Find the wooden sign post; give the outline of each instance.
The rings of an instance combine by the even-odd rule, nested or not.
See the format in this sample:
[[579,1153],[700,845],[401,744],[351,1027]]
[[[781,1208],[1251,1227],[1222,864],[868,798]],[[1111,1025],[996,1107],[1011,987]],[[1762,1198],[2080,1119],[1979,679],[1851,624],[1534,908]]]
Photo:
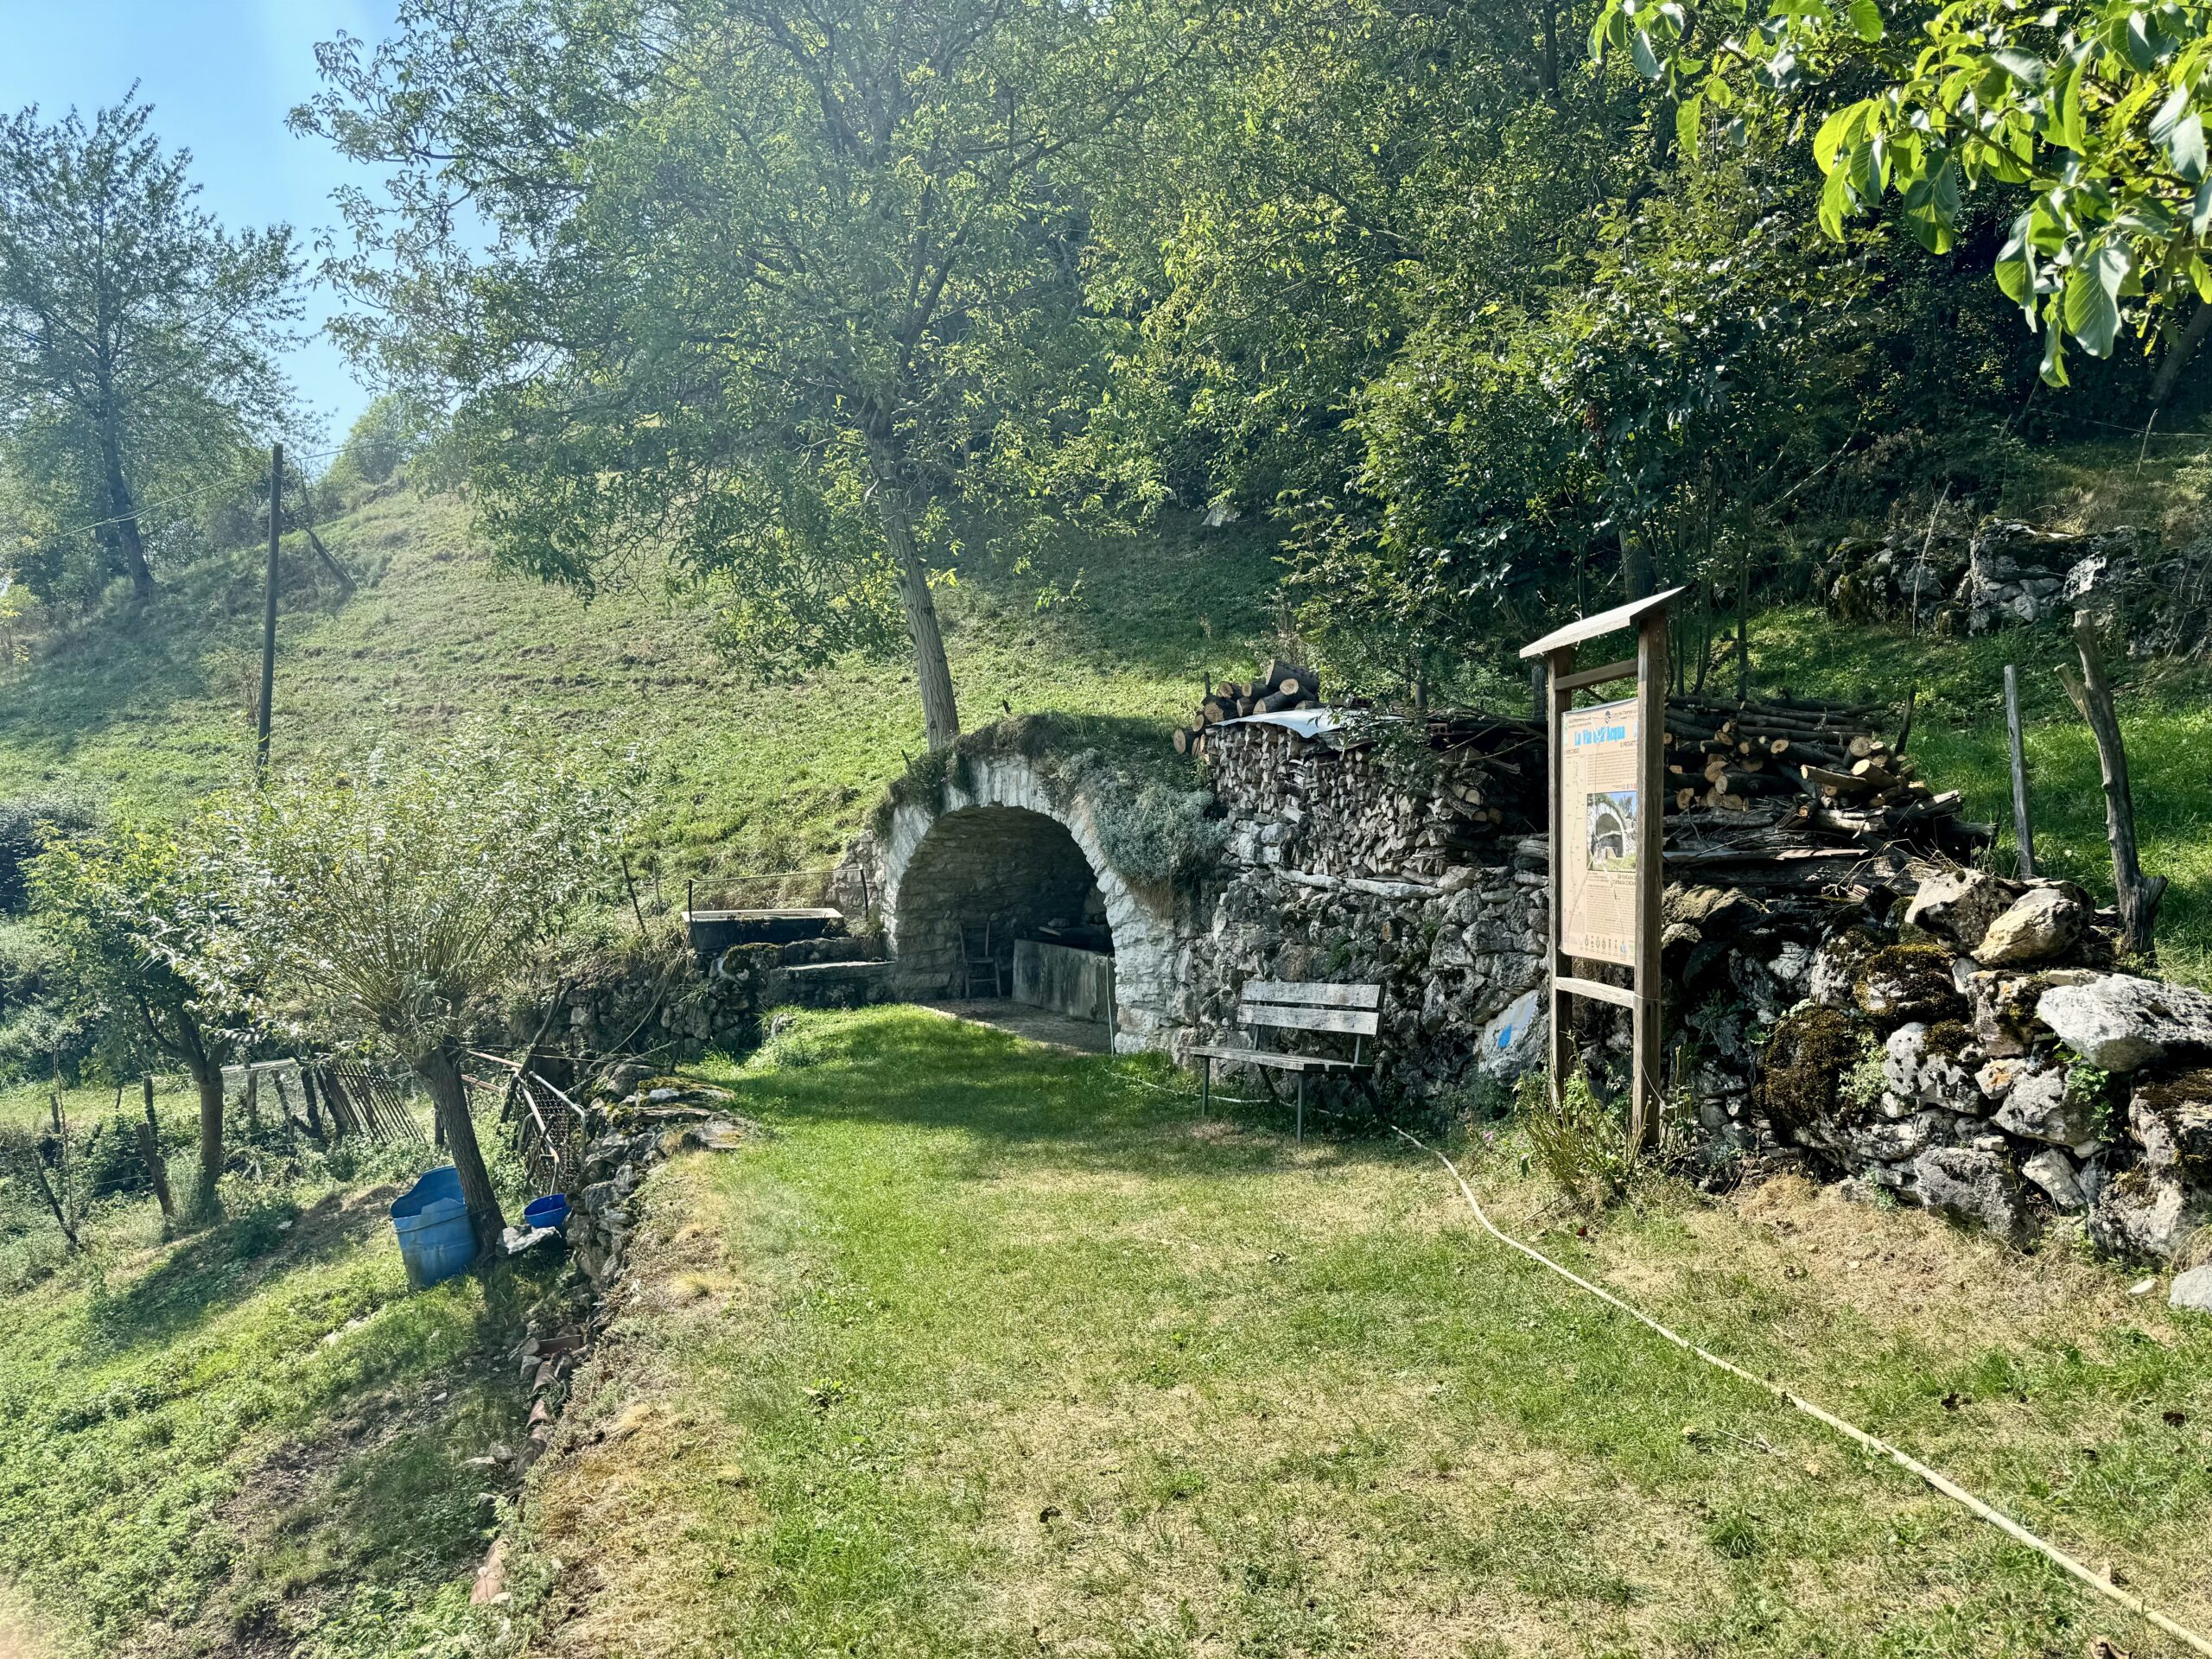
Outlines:
[[[1631,1152],[1642,1150],[1654,1130],[1662,1104],[1660,950],[1664,799],[1665,699],[1669,677],[1669,608],[1678,588],[1568,625],[1524,647],[1521,656],[1542,661],[1549,670],[1545,696],[1549,754],[1548,960],[1551,1092],[1558,1109],[1572,1061],[1563,998],[1574,995],[1630,1009],[1634,1023],[1630,1140]],[[1633,626],[1637,639],[1636,655],[1579,671],[1575,665],[1577,645]],[[1577,710],[1575,692],[1633,678],[1634,696]],[[1633,971],[1632,989],[1575,974],[1577,959],[1626,966]]]

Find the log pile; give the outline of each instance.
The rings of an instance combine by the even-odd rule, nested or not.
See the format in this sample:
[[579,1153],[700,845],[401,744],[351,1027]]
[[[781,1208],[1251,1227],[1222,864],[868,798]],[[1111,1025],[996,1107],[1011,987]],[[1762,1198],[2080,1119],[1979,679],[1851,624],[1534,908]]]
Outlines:
[[1764,841],[1776,851],[1813,849],[1834,842],[1901,843],[1928,851],[1968,852],[1988,842],[1993,830],[1962,821],[1959,791],[1935,790],[1902,753],[1910,715],[1892,744],[1873,723],[1880,710],[1872,707],[1788,697],[1737,703],[1682,697],[1667,703],[1666,763],[1669,818],[1741,846]]
[[[1669,874],[1776,891],[1892,880],[1912,866],[1970,855],[1990,841],[1994,827],[1964,821],[1958,791],[1937,791],[1900,753],[1910,721],[1885,738],[1875,708],[1781,696],[1736,704],[1688,696],[1667,703],[1665,821]],[[1368,878],[1434,880],[1451,868],[1501,863],[1500,840],[1541,836],[1547,827],[1548,759],[1542,727],[1531,721],[1469,709],[1433,714],[1411,721],[1356,721],[1311,741],[1276,725],[1204,720],[1179,734],[1184,749],[1205,753],[1226,814],[1263,861]],[[1318,702],[1279,688],[1292,679],[1300,692],[1319,690],[1319,682],[1294,669],[1274,681],[1288,708]]]
[[[1320,709],[1320,678],[1313,671],[1279,658],[1270,661],[1258,677],[1249,682],[1226,682],[1217,689],[1209,685],[1190,725],[1177,730],[1173,740],[1177,753],[1204,753],[1208,728],[1254,715]],[[1354,700],[1352,706],[1367,707],[1363,700]]]

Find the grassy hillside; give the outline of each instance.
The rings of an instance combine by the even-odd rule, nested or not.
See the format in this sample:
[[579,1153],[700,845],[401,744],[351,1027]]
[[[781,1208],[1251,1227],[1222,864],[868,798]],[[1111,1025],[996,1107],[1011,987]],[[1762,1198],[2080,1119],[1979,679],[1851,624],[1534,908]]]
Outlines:
[[[848,660],[792,683],[750,683],[710,643],[711,612],[656,589],[613,593],[594,602],[494,573],[472,540],[463,503],[390,493],[327,528],[329,545],[363,580],[350,603],[310,586],[302,548],[283,622],[276,751],[415,741],[472,714],[548,719],[580,744],[643,748],[654,766],[646,829],[665,898],[678,899],[683,878],[825,867],[921,743],[918,703],[904,660]],[[1164,721],[1186,717],[1204,674],[1243,676],[1282,626],[1278,569],[1265,534],[1184,526],[1129,543],[1070,543],[1025,576],[974,569],[942,596],[950,653],[968,724],[1045,709]],[[188,574],[144,616],[86,627],[57,652],[0,676],[0,797],[40,786],[78,787],[130,808],[164,812],[237,776],[248,760],[261,593],[256,559],[244,553]],[[2021,664],[2043,866],[2110,897],[2094,751],[2051,671],[2069,649],[2050,629],[1962,642],[1834,623],[1801,608],[1758,618],[1752,643],[1758,685],[1897,701],[1920,688],[1913,745],[1931,779],[1965,791],[1971,816],[2010,824],[1999,684],[2005,661]],[[2212,983],[2212,774],[2202,763],[2212,726],[2202,671],[2118,664],[2147,868],[2172,880],[2161,934],[2167,970]],[[2133,440],[2047,454],[1992,508],[2052,524],[2176,523],[2200,508],[2205,473],[2183,454],[2140,458]],[[1048,583],[1077,597],[1041,609],[1034,595]]]
[[[363,582],[348,604],[307,587],[304,563],[283,616],[274,744],[279,758],[311,746],[356,750],[386,738],[410,742],[471,714],[546,718],[582,743],[644,748],[657,769],[650,830],[672,877],[824,865],[923,740],[911,669],[902,661],[847,661],[791,683],[751,684],[711,645],[709,612],[652,590],[611,594],[588,607],[570,594],[499,576],[472,543],[465,505],[396,492],[325,528],[327,544]],[[973,571],[942,595],[950,652],[968,724],[1048,709],[1165,721],[1188,715],[1205,671],[1245,673],[1270,624],[1276,568],[1263,537],[1180,528],[1134,543],[1069,544],[1027,577]],[[59,651],[0,678],[0,796],[39,785],[79,786],[130,808],[162,811],[235,778],[251,757],[250,690],[256,672],[262,577],[251,556],[193,571],[142,617],[87,628]],[[1076,596],[1040,610],[1034,595],[1048,582]]]

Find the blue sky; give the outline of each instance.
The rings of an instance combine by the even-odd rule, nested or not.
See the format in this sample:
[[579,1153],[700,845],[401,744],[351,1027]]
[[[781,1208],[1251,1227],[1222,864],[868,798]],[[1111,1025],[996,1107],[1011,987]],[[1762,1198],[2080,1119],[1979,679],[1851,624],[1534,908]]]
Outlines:
[[[353,171],[321,141],[296,139],[284,127],[288,111],[317,89],[314,46],[340,30],[373,41],[391,32],[393,0],[0,0],[0,108],[12,112],[35,102],[51,118],[73,104],[86,112],[120,99],[135,79],[165,144],[189,148],[203,203],[228,226],[289,222],[307,239],[338,219],[329,196]],[[369,398],[335,347],[317,337],[291,353],[287,365],[305,401],[322,417],[328,441],[339,440]],[[339,303],[327,289],[308,295],[307,326],[318,327]]]

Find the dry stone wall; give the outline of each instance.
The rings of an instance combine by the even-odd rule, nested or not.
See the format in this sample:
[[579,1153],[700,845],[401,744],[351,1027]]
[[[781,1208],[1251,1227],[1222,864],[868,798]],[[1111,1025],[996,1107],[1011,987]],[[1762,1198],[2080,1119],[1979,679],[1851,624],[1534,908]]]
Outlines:
[[1473,818],[1452,765],[1401,767],[1372,745],[1300,739],[1276,726],[1217,726],[1208,744],[1216,786],[1230,825],[1218,876],[1205,886],[1198,931],[1188,944],[1185,1000],[1178,1044],[1250,1041],[1235,1020],[1238,995],[1248,979],[1379,982],[1383,988],[1382,1033],[1375,1041],[1379,1088],[1414,1096],[1519,1075],[1543,1052],[1536,1003],[1546,920],[1541,862],[1515,852],[1525,826]]
[[1731,1126],[1744,1147],[1796,1148],[1827,1172],[2024,1243],[2055,1217],[2079,1216],[2094,1242],[2115,1254],[2172,1259],[2212,1214],[2212,998],[2189,988],[2113,971],[2111,933],[2079,890],[2063,883],[2015,884],[1983,871],[1933,874],[1910,899],[1839,916],[1811,961],[1804,1000],[1777,1016],[1749,1077],[1736,1079]]

